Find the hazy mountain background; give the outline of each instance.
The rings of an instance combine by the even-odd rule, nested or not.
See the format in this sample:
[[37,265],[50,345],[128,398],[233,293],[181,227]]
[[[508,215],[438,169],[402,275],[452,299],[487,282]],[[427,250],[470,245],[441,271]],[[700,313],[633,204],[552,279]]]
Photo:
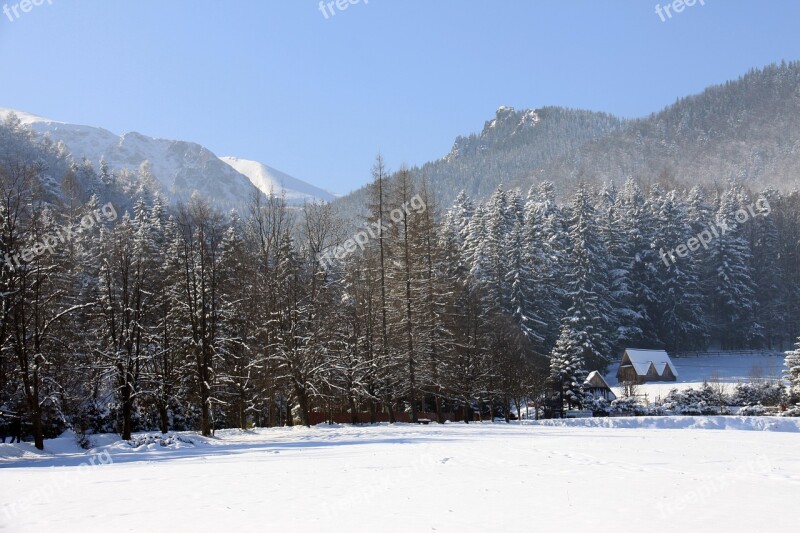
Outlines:
[[566,188],[581,180],[593,182],[624,179],[631,176],[645,183],[654,181],[712,185],[734,180],[754,189],[769,187],[790,189],[798,185],[800,177],[800,62],[792,62],[752,71],[737,80],[709,88],[701,94],[684,98],[660,112],[643,119],[628,122],[622,129],[590,142],[539,169],[532,169],[529,180],[519,180],[517,184],[526,185],[533,179],[546,178]]
[[[669,185],[723,185],[732,179],[756,190],[767,186],[783,189],[795,188],[800,181],[800,62],[791,62],[751,71],[737,80],[709,88],[700,94],[683,98],[661,111],[641,119],[625,120],[603,113],[553,107],[531,110],[498,109],[495,118],[487,122],[480,133],[457,138],[450,153],[440,159],[412,169],[419,177],[425,176],[440,203],[448,205],[462,189],[475,199],[485,199],[497,186],[526,188],[545,180],[552,181],[559,193],[568,193],[578,182],[599,183],[612,180],[620,184],[632,176],[645,187],[656,181]],[[364,206],[366,187],[337,200],[340,209],[347,214],[357,213]]]
[[[257,189],[267,194],[284,195],[290,204],[299,205],[306,201],[329,201],[335,199],[332,194],[258,162],[228,157],[220,158],[199,143],[153,138],[134,132],[118,135],[102,128],[65,123],[40,117],[21,111],[0,108],[0,118],[5,119],[11,115],[16,116],[20,125],[29,128],[35,135],[27,141],[28,146],[39,144],[44,148],[51,146],[63,161],[59,163],[51,159],[47,167],[55,182],[59,181],[72,165],[74,172],[88,171],[88,165],[101,175],[105,172],[115,174],[113,180],[103,179],[112,189],[121,188],[123,194],[142,186],[161,194],[172,204],[188,200],[196,192],[208,198],[222,209],[236,208],[244,204]],[[80,180],[84,190],[100,187],[85,180]]]
[[[785,190],[798,186],[800,162],[800,62],[791,62],[750,71],[737,80],[709,88],[700,94],[683,98],[660,112],[641,119],[625,120],[605,113],[554,107],[520,110],[502,106],[480,132],[458,137],[449,153],[440,159],[411,169],[418,177],[425,176],[439,203],[448,205],[462,189],[476,199],[485,198],[500,185],[524,189],[545,180],[552,181],[560,194],[570,192],[578,182],[597,183],[635,178],[645,187],[657,181],[667,185],[722,185],[732,180],[754,189],[772,187]],[[157,190],[172,203],[184,201],[197,191],[224,209],[240,207],[254,191],[284,195],[291,206],[308,201],[334,201],[342,213],[352,217],[364,209],[367,186],[341,198],[259,162],[232,157],[219,157],[198,143],[151,138],[137,133],[118,135],[101,128],[62,123],[23,112],[0,108],[0,119],[15,114],[19,127],[29,127],[31,135],[0,133],[0,153],[26,153],[45,162],[48,190],[56,195],[66,172],[72,172],[84,195],[97,191],[120,200],[131,197],[139,188]],[[371,163],[365,160],[365,174]]]

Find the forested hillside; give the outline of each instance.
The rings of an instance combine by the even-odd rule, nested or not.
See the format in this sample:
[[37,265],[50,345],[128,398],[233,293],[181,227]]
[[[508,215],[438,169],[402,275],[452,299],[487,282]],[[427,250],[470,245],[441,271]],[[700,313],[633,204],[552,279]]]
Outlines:
[[790,62],[753,70],[738,80],[712,87],[700,94],[683,98],[663,111],[647,118],[628,122],[623,129],[608,136],[588,143],[577,151],[550,163],[543,168],[541,175],[563,186],[567,190],[581,180],[597,182],[635,178],[642,183],[674,183],[684,185],[698,184],[723,186],[729,180],[735,180],[755,189],[770,187],[788,190],[800,184],[800,176],[797,171],[800,166],[800,62]]

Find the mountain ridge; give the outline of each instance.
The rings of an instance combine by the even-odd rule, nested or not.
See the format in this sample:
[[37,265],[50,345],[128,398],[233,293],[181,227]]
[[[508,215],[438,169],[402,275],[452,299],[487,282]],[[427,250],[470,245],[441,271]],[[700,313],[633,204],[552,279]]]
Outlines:
[[[448,205],[461,190],[478,200],[488,197],[498,186],[524,189],[543,181],[552,181],[559,195],[569,193],[580,182],[599,184],[610,181],[621,182],[632,176],[645,186],[658,182],[688,186],[698,184],[713,187],[734,180],[755,188],[773,187],[787,189],[800,185],[800,62],[784,62],[753,69],[736,79],[710,86],[698,93],[680,98],[675,103],[642,118],[624,119],[605,113],[550,106],[519,110],[505,106],[498,108],[494,118],[487,120],[479,132],[456,137],[451,151],[440,158],[411,168],[418,178],[425,177],[429,188],[443,205]],[[366,186],[336,201],[343,213],[357,213],[366,196]]]
[[[249,176],[240,172],[223,159],[201,144],[189,141],[164,139],[145,135],[135,131],[117,134],[100,127],[72,124],[42,117],[26,112],[0,107],[0,118],[4,119],[12,113],[17,116],[22,124],[32,129],[36,134],[62,144],[77,164],[85,158],[98,168],[104,163],[112,170],[131,173],[149,172],[162,194],[173,204],[188,200],[196,191],[225,208],[245,203],[251,194],[260,189]],[[279,178],[272,183],[272,192],[286,197],[289,203],[301,203],[305,201],[329,201],[335,197],[330,193],[258,162]],[[287,182],[300,189],[283,188]]]

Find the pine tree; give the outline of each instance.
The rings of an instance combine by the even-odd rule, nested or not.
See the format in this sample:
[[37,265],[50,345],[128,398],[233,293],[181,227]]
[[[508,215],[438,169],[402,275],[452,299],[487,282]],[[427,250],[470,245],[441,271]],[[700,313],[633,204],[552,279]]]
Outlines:
[[602,190],[599,199],[600,211],[598,220],[605,247],[608,253],[609,269],[609,291],[617,320],[615,337],[613,341],[615,346],[640,346],[645,335],[643,330],[646,314],[641,305],[639,299],[647,294],[636,292],[643,287],[634,285],[633,273],[636,251],[630,248],[634,244],[627,233],[629,221],[626,217],[635,216],[636,212],[632,205],[625,203],[629,195],[619,194],[613,182]]
[[743,206],[741,196],[742,192],[739,187],[732,187],[722,195],[715,219],[719,237],[714,239],[710,248],[710,261],[715,269],[715,275],[711,298],[715,323],[715,333],[723,349],[732,349],[750,346],[757,339],[760,326],[753,321],[755,310],[755,285],[752,275],[752,253],[741,226],[735,219],[736,213]]
[[583,360],[587,366],[601,370],[605,369],[613,355],[614,347],[612,343],[614,329],[617,320],[612,307],[608,287],[608,256],[599,232],[596,214],[587,190],[582,186],[576,194],[570,210],[569,228],[570,250],[568,261],[569,269],[566,278],[567,298],[569,305],[565,319],[573,330],[580,333],[584,344],[582,350]]
[[687,249],[687,244],[692,236],[687,212],[683,203],[674,191],[664,195],[660,188],[654,186],[654,193],[650,200],[653,218],[659,230],[654,236],[654,249],[658,249],[662,260],[656,264],[657,268],[655,293],[656,297],[650,312],[656,332],[668,351],[692,350],[701,348],[706,344],[707,332],[705,326],[703,310],[703,298],[697,268],[697,259],[685,252],[681,258],[678,252],[666,252],[680,245]]
[[574,328],[566,321],[561,330],[560,335],[551,355],[550,362],[550,374],[549,378],[558,396],[560,410],[582,407],[585,401],[583,386],[586,376],[584,356],[588,353],[587,346],[591,346],[591,341],[587,333]]
[[[782,311],[781,304],[785,292],[782,290],[783,266],[780,261],[780,237],[776,220],[772,213],[760,212],[745,226],[752,253],[753,280],[757,289],[754,321],[763,327],[760,341],[768,348],[772,349],[781,344],[780,332],[785,330],[786,318]],[[755,205],[766,207],[778,206],[781,202],[781,194],[775,190],[767,189],[758,195]]]
[[525,243],[523,260],[528,266],[530,277],[528,283],[530,308],[527,313],[529,337],[538,353],[549,354],[557,339],[557,334],[562,313],[562,302],[564,295],[562,284],[566,270],[567,236],[564,226],[563,214],[556,204],[554,188],[551,183],[545,182],[537,187],[531,187],[524,209]]
[[509,271],[508,256],[510,248],[509,240],[512,236],[516,215],[511,212],[508,195],[502,188],[498,188],[486,204],[486,233],[482,248],[485,252],[485,267],[481,279],[487,298],[486,304],[488,312],[498,312],[508,308],[509,292],[510,288],[506,279]]
[[787,352],[784,362],[786,379],[789,383],[789,393],[793,402],[800,402],[800,338],[799,338],[793,351]]

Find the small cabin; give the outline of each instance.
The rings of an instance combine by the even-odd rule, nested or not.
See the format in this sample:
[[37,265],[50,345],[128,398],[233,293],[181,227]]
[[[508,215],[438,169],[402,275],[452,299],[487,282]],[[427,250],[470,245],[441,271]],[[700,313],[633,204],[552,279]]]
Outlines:
[[677,381],[678,373],[666,351],[658,350],[626,349],[624,353],[617,374],[618,383],[632,382],[641,384],[651,382],[672,382]]
[[584,384],[584,391],[588,394],[592,395],[593,399],[598,399],[602,398],[610,402],[616,399],[616,396],[603,377],[598,371],[593,371],[588,376]]

